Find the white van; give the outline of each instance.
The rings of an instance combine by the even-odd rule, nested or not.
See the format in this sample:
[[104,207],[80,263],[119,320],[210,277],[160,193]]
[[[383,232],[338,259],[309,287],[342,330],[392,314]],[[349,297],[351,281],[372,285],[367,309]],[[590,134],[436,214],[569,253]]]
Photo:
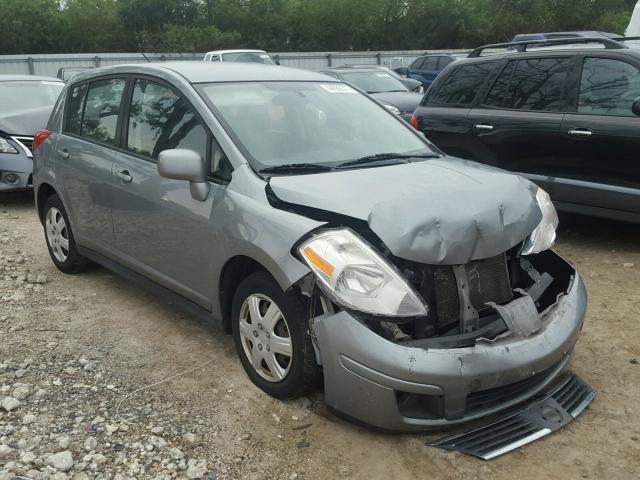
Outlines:
[[205,62],[213,62],[218,61],[233,62],[256,63],[260,63],[273,65],[278,63],[274,59],[269,56],[269,54],[262,50],[219,50],[215,51],[206,52],[204,59]]

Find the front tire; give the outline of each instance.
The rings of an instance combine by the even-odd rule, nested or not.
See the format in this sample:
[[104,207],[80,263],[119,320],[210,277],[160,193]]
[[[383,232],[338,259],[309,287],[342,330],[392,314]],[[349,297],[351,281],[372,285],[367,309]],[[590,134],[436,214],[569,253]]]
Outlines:
[[232,308],[232,332],[237,351],[244,369],[254,384],[271,396],[282,399],[299,397],[308,394],[319,387],[322,377],[322,370],[317,364],[309,330],[307,305],[301,295],[293,291],[283,292],[273,277],[266,272],[255,272],[242,281],[235,292]]
[[68,274],[77,273],[85,270],[88,265],[88,261],[79,254],[67,215],[59,196],[55,194],[46,199],[43,210],[44,214],[44,229],[47,246],[51,258],[58,269],[63,272]]

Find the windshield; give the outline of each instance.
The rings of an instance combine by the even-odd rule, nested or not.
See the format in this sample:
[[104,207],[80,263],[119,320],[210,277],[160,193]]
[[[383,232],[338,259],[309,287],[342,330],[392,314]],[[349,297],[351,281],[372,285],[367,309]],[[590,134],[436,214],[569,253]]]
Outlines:
[[369,93],[374,93],[394,91],[407,91],[407,88],[398,80],[385,71],[370,71],[364,72],[354,71],[352,72],[341,72],[341,76],[348,82]]
[[244,82],[240,83],[218,83],[202,85],[200,90],[210,101],[219,116],[257,170],[291,164],[311,164],[332,166],[363,157],[385,153],[428,155],[433,153],[423,141],[408,127],[373,101],[346,84],[339,83],[292,82]]
[[49,106],[53,106],[64,86],[62,82],[36,81],[6,81],[0,83],[0,115],[5,115],[26,110]]
[[223,61],[239,62],[256,63],[260,63],[272,65],[276,65],[274,61],[267,53],[263,52],[234,52],[230,53],[226,53],[222,55]]

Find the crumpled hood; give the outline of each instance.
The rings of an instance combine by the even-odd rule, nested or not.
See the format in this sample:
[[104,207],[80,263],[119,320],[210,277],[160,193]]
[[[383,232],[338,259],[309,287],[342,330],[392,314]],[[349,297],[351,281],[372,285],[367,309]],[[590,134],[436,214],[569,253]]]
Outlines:
[[492,257],[512,248],[527,237],[540,222],[542,215],[535,199],[536,186],[522,177],[477,163],[451,158],[442,158],[406,164],[340,171],[320,174],[271,177],[270,187],[275,195],[282,201],[348,216],[365,221],[396,257],[427,264],[465,264],[472,260]]
[[34,136],[37,131],[46,127],[50,115],[54,105],[33,109],[25,110],[18,112],[12,112],[8,114],[2,114],[0,104],[0,130],[12,135]]
[[403,113],[413,113],[418,106],[424,95],[416,92],[381,92],[377,93],[371,94],[372,97],[381,102],[390,104],[398,108]]

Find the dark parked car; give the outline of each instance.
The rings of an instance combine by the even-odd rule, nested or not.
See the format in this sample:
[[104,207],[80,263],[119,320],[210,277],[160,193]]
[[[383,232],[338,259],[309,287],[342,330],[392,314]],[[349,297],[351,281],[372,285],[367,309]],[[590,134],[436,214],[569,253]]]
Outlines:
[[459,59],[464,58],[466,54],[462,55],[458,54],[428,54],[415,59],[409,67],[402,67],[394,69],[398,74],[420,81],[424,89],[428,88],[438,75],[445,67]]
[[385,66],[379,65],[346,65],[339,67],[342,68],[367,69],[375,68],[377,70],[385,72],[392,76],[398,80],[406,86],[408,90],[413,91],[420,93],[424,93],[424,88],[422,87],[422,83],[418,80],[406,77],[404,77],[393,70]]
[[62,82],[55,78],[26,75],[0,75],[0,192],[23,190],[31,187],[33,163],[31,149],[35,132],[45,126],[55,103],[64,86]]
[[[561,210],[640,222],[640,117],[640,51],[626,47],[623,41],[606,39],[600,41],[607,48],[577,47],[573,38],[570,49],[558,49],[563,41],[546,41],[551,50],[537,48],[529,52],[521,41],[514,45],[525,51],[495,55],[481,56],[484,48],[473,51],[470,58],[450,65],[434,83],[410,122],[448,154],[485,163],[523,174],[547,190]],[[513,44],[487,46],[507,48]]]
[[388,109],[408,122],[423,96],[421,93],[410,91],[405,85],[389,73],[375,68],[360,68],[343,67],[326,70],[321,72],[349,83],[364,91],[381,103]]

